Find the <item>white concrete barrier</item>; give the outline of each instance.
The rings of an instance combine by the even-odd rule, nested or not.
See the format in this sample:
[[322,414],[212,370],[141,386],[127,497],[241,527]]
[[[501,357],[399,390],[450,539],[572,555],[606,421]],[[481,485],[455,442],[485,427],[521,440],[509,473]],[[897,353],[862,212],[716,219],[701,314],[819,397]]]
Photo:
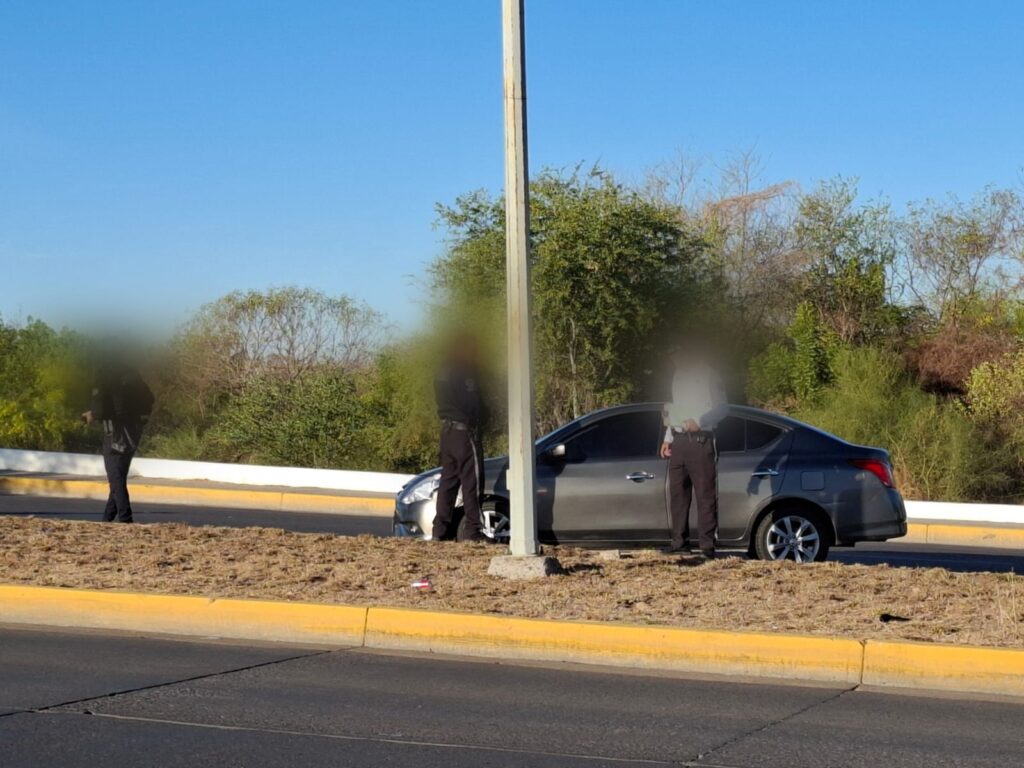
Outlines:
[[[396,493],[411,476],[402,474],[267,466],[139,458],[132,463],[131,477],[170,480],[193,480],[246,485],[319,489],[355,492]],[[0,470],[69,475],[101,476],[105,474],[101,457],[92,455],[6,449],[0,449]]]
[[914,522],[924,520],[930,520],[948,522],[980,522],[1002,524],[1024,524],[1024,506],[1000,504],[921,501],[907,501],[906,505],[908,520]]
[[[133,462],[131,476],[141,478],[175,480],[196,480],[232,484],[322,489],[354,492],[395,493],[412,477],[404,474],[232,464],[139,458]],[[1016,505],[961,503],[925,501],[906,501],[909,521],[925,520],[1024,525],[1024,506]],[[0,449],[0,470],[90,476],[104,476],[102,457],[91,455],[6,449]]]

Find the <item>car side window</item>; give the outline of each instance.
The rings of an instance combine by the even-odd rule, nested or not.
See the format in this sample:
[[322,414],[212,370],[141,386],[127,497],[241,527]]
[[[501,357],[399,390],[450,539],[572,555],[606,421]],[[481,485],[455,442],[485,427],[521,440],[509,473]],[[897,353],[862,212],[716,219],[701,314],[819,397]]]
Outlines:
[[780,427],[754,420],[747,420],[746,427],[746,450],[751,450],[760,448],[767,445],[778,437],[782,431]]
[[662,421],[660,412],[645,411],[608,417],[586,428],[566,441],[566,461],[573,462],[638,458],[651,458],[657,455],[662,429]]
[[720,421],[715,429],[715,436],[717,447],[719,453],[744,451],[745,445],[746,420],[735,416],[727,416]]

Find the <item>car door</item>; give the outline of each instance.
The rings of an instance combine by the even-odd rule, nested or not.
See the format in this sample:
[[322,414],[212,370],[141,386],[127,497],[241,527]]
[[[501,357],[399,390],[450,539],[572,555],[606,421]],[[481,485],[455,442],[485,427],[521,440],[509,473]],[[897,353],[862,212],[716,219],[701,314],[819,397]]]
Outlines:
[[753,516],[767,500],[781,490],[792,433],[778,425],[752,418],[731,415],[722,420],[715,431],[718,448],[719,528],[718,539],[722,542],[735,542],[742,539]]
[[648,543],[667,541],[668,519],[666,493],[667,461],[658,456],[662,426],[661,413],[654,410],[611,415],[583,427],[563,441],[564,456],[545,456],[537,468],[540,491],[538,510],[539,528],[550,528],[550,539],[560,542]]

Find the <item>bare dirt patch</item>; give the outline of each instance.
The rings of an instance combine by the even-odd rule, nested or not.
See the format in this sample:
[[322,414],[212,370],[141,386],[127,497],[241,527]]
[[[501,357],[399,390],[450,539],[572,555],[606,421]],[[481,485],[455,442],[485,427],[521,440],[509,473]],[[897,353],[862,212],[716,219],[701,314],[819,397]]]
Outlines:
[[[538,582],[511,582],[486,575],[495,546],[294,533],[268,528],[191,528],[177,523],[128,526],[21,518],[0,518],[0,582],[53,586],[434,609],[544,618],[613,621],[710,629],[776,631],[869,638],[935,641],[1004,647],[1024,647],[1024,580],[1021,576],[827,563],[809,566],[761,563],[731,557],[703,565],[694,557],[671,558],[639,551],[618,560],[605,560],[596,553],[564,547],[552,550],[568,573]],[[430,574],[434,590],[424,593],[409,586],[414,580]]]

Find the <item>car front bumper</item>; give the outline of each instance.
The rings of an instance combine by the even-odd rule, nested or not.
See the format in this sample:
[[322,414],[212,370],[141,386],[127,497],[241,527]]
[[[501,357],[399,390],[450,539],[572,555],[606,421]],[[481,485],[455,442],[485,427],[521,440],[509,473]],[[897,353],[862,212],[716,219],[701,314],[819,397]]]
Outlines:
[[433,499],[414,502],[410,504],[404,504],[397,500],[393,517],[393,535],[401,537],[409,537],[431,540],[431,531],[435,505]]

